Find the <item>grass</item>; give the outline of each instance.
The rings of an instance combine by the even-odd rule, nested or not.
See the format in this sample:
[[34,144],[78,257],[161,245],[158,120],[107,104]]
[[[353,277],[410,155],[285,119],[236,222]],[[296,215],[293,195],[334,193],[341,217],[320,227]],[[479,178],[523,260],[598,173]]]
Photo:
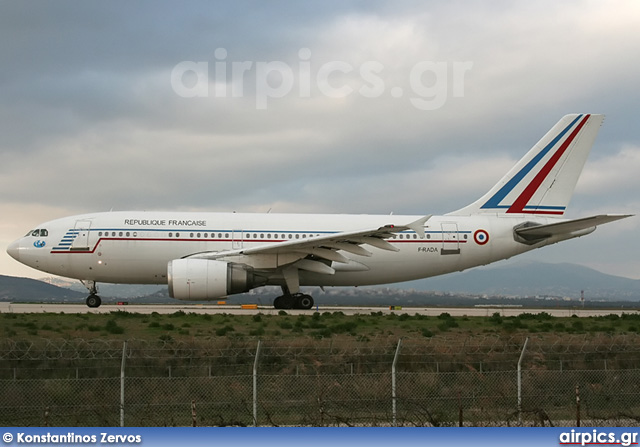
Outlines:
[[639,333],[640,315],[630,314],[619,316],[614,314],[597,317],[554,317],[548,314],[522,314],[516,317],[503,317],[497,312],[489,317],[453,317],[446,312],[436,317],[395,312],[373,312],[369,314],[347,316],[340,312],[328,312],[303,315],[290,315],[282,310],[276,315],[258,313],[250,315],[212,314],[199,314],[180,311],[170,314],[141,314],[118,311],[105,314],[66,314],[62,313],[0,314],[0,335],[6,338],[25,340],[48,338],[91,339],[95,338],[161,340],[189,340],[195,338],[229,337],[233,338],[258,337],[297,338],[301,336],[319,338],[340,337],[362,339],[384,336],[403,338],[433,337],[439,334],[468,336],[476,334],[524,334],[547,333],[594,334],[601,333],[612,334]]

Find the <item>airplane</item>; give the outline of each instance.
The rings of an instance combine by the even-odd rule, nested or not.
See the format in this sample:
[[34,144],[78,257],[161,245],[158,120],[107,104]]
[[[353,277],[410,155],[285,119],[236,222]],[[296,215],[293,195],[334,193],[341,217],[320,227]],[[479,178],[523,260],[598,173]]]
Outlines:
[[599,225],[632,216],[620,214],[599,215],[569,220],[563,217],[604,116],[593,114],[570,114],[561,118],[505,176],[482,197],[468,206],[444,215],[352,215],[169,212],[140,211],[91,213],[49,221],[28,232],[26,236],[11,243],[6,252],[16,260],[40,271],[80,280],[90,290],[86,303],[92,309],[101,305],[97,283],[168,284],[170,297],[180,300],[215,300],[266,285],[280,286],[283,293],[272,302],[276,309],[311,309],[314,305],[313,297],[301,292],[300,286],[360,286],[416,280],[488,264],[555,243],[589,234]]

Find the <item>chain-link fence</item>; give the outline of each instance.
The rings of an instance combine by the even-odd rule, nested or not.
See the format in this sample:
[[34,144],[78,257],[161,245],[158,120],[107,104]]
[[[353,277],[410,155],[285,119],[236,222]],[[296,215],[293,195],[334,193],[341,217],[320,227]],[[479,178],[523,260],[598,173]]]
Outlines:
[[6,426],[226,426],[231,425],[314,426],[342,425],[346,426],[539,425],[637,425],[640,420],[640,337],[602,339],[570,337],[554,341],[545,337],[533,338],[523,355],[520,381],[517,367],[524,345],[522,338],[483,337],[452,343],[445,339],[395,340],[388,339],[365,342],[329,340],[213,340],[190,343],[155,343],[133,340],[126,343],[71,340],[28,343],[0,342],[0,424]]

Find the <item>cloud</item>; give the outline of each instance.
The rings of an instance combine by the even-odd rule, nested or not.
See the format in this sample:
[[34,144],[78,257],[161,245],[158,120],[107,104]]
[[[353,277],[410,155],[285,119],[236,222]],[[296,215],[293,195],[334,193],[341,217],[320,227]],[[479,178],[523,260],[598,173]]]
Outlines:
[[637,174],[640,170],[640,146],[630,145],[623,145],[618,152],[598,156],[597,153],[593,163],[587,165],[581,177],[579,192],[583,194],[587,194],[591,196],[606,196],[614,200],[627,190],[633,194],[625,199],[636,199],[638,195],[632,192],[640,191],[640,178]]

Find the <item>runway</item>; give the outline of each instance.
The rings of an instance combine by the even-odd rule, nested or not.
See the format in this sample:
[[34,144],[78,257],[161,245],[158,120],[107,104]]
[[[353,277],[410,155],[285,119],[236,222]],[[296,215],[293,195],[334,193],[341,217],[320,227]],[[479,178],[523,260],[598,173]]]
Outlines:
[[[455,316],[490,316],[497,312],[502,316],[515,316],[525,313],[535,314],[545,312],[556,317],[570,317],[574,315],[581,317],[600,316],[612,314],[635,314],[640,313],[637,309],[598,309],[536,308],[510,307],[433,307],[429,308],[405,307],[399,309],[391,310],[387,307],[353,307],[321,306],[310,310],[286,310],[287,314],[292,315],[310,314],[314,312],[342,312],[347,315],[369,314],[373,312],[377,312],[416,315],[437,316],[445,312]],[[45,304],[0,302],[0,313],[106,313],[122,311],[134,313],[149,314],[156,312],[162,314],[169,314],[181,311],[188,313],[209,314],[217,314],[224,313],[236,315],[253,315],[259,313],[266,315],[277,315],[280,311],[272,307],[260,306],[256,309],[241,309],[239,305],[214,305],[210,304],[194,305],[177,304],[173,305],[141,305],[137,304],[121,305],[104,304],[98,308],[90,308],[83,304]]]

